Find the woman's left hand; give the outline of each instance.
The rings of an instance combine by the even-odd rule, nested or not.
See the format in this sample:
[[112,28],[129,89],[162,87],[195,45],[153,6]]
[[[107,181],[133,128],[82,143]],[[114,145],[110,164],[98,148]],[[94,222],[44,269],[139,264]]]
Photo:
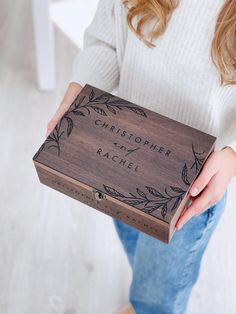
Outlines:
[[179,229],[189,220],[194,216],[199,215],[210,207],[217,203],[223,196],[226,190],[229,183],[233,177],[236,173],[236,154],[234,150],[230,147],[226,147],[221,150],[212,152],[203,167],[199,175],[193,184],[190,190],[190,195],[192,202],[191,204],[180,217],[176,224],[176,228]]

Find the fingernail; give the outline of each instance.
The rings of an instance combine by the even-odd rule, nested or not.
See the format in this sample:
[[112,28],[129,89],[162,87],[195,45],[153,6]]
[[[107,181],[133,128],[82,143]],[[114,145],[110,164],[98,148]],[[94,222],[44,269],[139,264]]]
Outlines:
[[194,187],[191,192],[191,193],[194,197],[198,192],[198,189],[195,187]]

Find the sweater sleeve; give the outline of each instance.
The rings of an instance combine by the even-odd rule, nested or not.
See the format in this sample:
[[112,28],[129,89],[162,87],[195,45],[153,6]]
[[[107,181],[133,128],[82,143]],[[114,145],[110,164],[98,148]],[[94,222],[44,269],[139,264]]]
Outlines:
[[76,82],[83,86],[87,83],[96,87],[110,92],[118,85],[119,77],[119,69],[116,51],[116,33],[115,26],[116,28],[115,13],[115,0],[99,0],[95,14],[89,26],[85,29],[84,36],[84,42],[83,49],[75,56],[72,67],[72,74],[68,82]]
[[230,116],[229,118],[227,114],[228,119],[223,121],[222,126],[222,128],[220,134],[221,134],[218,138],[216,148],[218,149],[216,150],[220,150],[224,149],[222,148],[231,147],[234,151],[236,155],[236,115],[234,115],[234,111],[233,110],[229,110]]

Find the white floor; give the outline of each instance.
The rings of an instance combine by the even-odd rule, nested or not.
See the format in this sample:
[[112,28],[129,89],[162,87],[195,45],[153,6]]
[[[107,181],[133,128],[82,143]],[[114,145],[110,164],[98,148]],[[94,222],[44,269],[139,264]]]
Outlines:
[[[110,218],[81,203],[75,201],[40,184],[33,166],[32,157],[36,150],[43,141],[47,122],[55,111],[65,90],[70,73],[72,61],[76,50],[60,31],[56,30],[57,87],[54,92],[39,92],[36,87],[35,65],[30,0],[15,1],[11,0],[2,0],[0,6],[0,139],[1,146],[0,153],[0,314],[114,314],[118,308],[127,302],[131,273],[128,263]],[[236,314],[235,288],[236,284],[236,253],[235,248],[236,228],[235,195],[236,181],[231,183],[227,208],[218,227],[213,236],[203,260],[200,278],[194,288],[189,307],[188,314]]]

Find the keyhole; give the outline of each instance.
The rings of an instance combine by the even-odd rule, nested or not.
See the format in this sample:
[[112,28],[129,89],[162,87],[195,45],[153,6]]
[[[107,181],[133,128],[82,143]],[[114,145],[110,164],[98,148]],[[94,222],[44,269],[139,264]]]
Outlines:
[[103,193],[102,193],[98,191],[94,191],[95,198],[99,201],[103,200],[104,196]]

